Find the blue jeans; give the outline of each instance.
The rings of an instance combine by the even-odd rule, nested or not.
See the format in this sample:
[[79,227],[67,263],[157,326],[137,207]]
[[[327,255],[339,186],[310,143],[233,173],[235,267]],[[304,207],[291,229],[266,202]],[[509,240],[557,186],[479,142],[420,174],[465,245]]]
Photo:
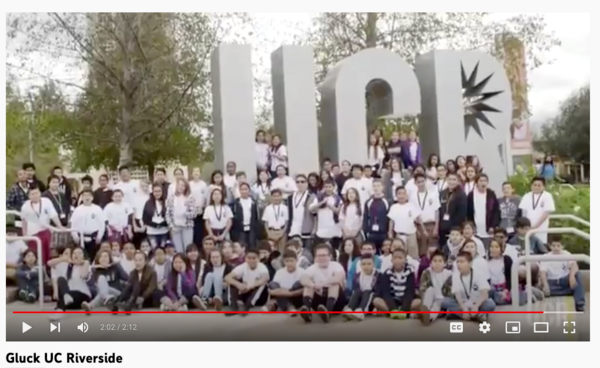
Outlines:
[[205,299],[214,298],[218,298],[223,300],[224,282],[223,278],[214,277],[214,274],[211,272],[206,275],[205,280],[202,287],[202,293],[201,298]]
[[[449,297],[444,297],[443,301],[441,306],[443,310],[450,312],[461,312],[462,310],[459,305],[457,301],[453,298]],[[494,311],[496,307],[495,302],[491,299],[487,299],[479,307],[478,311],[482,313]],[[451,319],[462,318],[461,314],[457,314],[447,313],[447,319]]]
[[585,291],[582,282],[581,277],[578,271],[575,276],[577,282],[577,286],[572,289],[569,284],[569,275],[562,278],[553,280],[548,280],[550,291],[550,296],[567,296],[572,295],[574,298],[575,304],[577,307],[581,307],[585,306],[586,302],[585,297]]
[[164,246],[169,237],[169,233],[164,233],[166,234],[151,235],[147,235],[148,241],[150,242],[152,249],[154,249],[160,246]]

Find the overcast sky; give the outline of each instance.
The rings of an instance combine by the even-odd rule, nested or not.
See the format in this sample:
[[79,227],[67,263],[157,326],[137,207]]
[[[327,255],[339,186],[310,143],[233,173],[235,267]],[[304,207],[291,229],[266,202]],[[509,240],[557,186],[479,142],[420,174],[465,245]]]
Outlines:
[[[546,13],[545,16],[549,30],[553,31],[562,42],[561,46],[557,47],[543,55],[544,60],[550,62],[529,73],[528,78],[531,86],[529,98],[532,109],[532,121],[537,125],[545,121],[557,112],[560,102],[569,96],[573,91],[589,82],[591,66],[590,48],[591,38],[591,14],[585,13]],[[254,46],[255,53],[253,59],[255,66],[255,71],[266,74],[264,79],[269,80],[268,71],[270,67],[270,53],[282,44],[289,43],[304,30],[309,29],[311,22],[311,13],[255,13],[257,27],[255,31],[256,39],[262,40],[260,44]],[[54,63],[51,73],[55,78],[76,82],[81,79],[84,73],[80,70],[68,70],[60,63]],[[20,73],[26,83],[19,83],[23,89],[26,84],[34,83],[42,83],[39,77]],[[510,15],[506,14],[494,14],[495,19]],[[39,70],[39,74],[47,75],[49,70]],[[10,54],[6,61],[11,62]]]

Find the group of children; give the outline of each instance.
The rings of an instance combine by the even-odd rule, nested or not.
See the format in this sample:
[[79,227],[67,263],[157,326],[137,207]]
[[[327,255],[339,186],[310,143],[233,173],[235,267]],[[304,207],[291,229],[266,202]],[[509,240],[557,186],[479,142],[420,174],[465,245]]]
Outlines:
[[[448,318],[483,321],[496,306],[510,304],[512,287],[520,288],[520,303],[525,303],[525,294],[520,285],[511,285],[510,271],[515,257],[520,253],[520,239],[529,229],[529,224],[521,220],[513,238],[508,239],[505,229],[496,229],[487,251],[482,251],[481,241],[472,234],[472,223],[452,229],[446,246],[441,251],[433,244],[422,258],[414,258],[407,254],[405,242],[401,239],[386,239],[379,252],[372,242],[359,243],[354,239],[346,239],[338,252],[328,243],[317,244],[311,252],[304,248],[300,239],[290,239],[281,253],[273,241],[261,241],[256,249],[246,249],[244,243],[224,241],[219,243],[207,236],[199,249],[194,243],[187,246],[184,253],[177,253],[171,242],[153,249],[148,241],[143,241],[138,251],[132,243],[102,243],[93,259],[89,259],[81,247],[56,248],[45,269],[45,299],[56,301],[56,310],[79,309],[90,311],[103,307],[115,311],[130,311],[141,308],[159,308],[166,311],[185,311],[190,308],[223,310],[228,305],[227,315],[244,315],[247,310],[258,307],[268,310],[301,311],[300,317],[309,323],[312,319],[311,311],[337,311],[349,320],[362,320],[370,311],[389,312],[389,318],[405,320],[416,310],[429,313],[412,314],[426,325],[438,318],[440,311],[472,311],[472,313],[444,314]],[[547,262],[533,268],[541,289],[534,293],[536,299],[552,295],[574,295],[577,310],[583,310],[585,299],[576,262]],[[38,271],[36,254],[21,243],[14,242],[10,245],[24,251],[15,270],[20,300],[33,303],[39,296]],[[550,241],[550,254],[564,253],[559,236]],[[318,314],[326,323],[331,318],[331,314]],[[52,318],[60,318],[63,314],[55,314]]]
[[[14,188],[19,195],[26,188],[29,199],[21,204],[24,235],[51,236],[46,225],[71,226],[74,241],[84,247],[53,244],[43,241],[43,270],[38,269],[35,253],[22,242],[10,242],[7,249],[7,274],[17,280],[20,300],[31,303],[41,297],[56,301],[57,310],[106,308],[125,311],[154,306],[167,311],[184,311],[190,308],[221,310],[225,305],[238,315],[253,307],[274,308],[291,311],[336,311],[351,319],[361,319],[370,311],[392,312],[390,318],[407,318],[413,310],[431,312],[419,314],[426,325],[437,318],[441,310],[473,312],[447,316],[481,320],[497,305],[511,304],[512,290],[519,287],[519,304],[526,302],[522,285],[511,285],[511,271],[517,258],[525,252],[525,234],[532,228],[548,227],[548,215],[555,210],[552,195],[544,190],[544,179],[534,178],[531,191],[520,200],[509,183],[503,184],[503,197],[497,199],[475,155],[468,160],[461,156],[444,164],[432,154],[426,166],[413,161],[409,167],[391,151],[386,166],[381,160],[365,166],[344,161],[339,166],[326,159],[322,172],[289,176],[285,148],[275,135],[274,142],[262,157],[255,184],[248,184],[245,173],[236,171],[235,162],[227,163],[225,172],[213,171],[209,184],[201,180],[200,170],[196,167],[189,182],[180,168],[175,171],[176,182],[166,183],[164,169],[157,169],[154,183],[132,181],[127,166],[118,169],[122,180],[110,189],[107,177],[101,178],[101,187],[95,192],[86,187],[80,194],[72,213],[66,214],[59,200],[61,177],[52,177],[51,190],[45,198],[37,186]],[[583,310],[586,301],[575,262],[544,262],[532,265],[535,299],[551,295],[574,295],[577,310]],[[559,254],[563,251],[559,237],[547,243],[532,236],[529,241],[532,254]],[[38,273],[44,273],[44,295],[39,295]],[[310,313],[300,313],[303,319],[311,320]],[[523,280],[526,270],[521,267],[518,272]],[[318,314],[327,321],[330,314]],[[268,143],[256,141],[263,148]]]

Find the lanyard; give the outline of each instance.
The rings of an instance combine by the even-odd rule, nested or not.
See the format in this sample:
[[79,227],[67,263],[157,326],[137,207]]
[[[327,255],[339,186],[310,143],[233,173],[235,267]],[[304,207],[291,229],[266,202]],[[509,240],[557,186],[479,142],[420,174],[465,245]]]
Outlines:
[[440,184],[440,180],[438,180],[438,190],[439,192],[443,191],[446,181],[446,178],[444,178],[442,182],[441,180],[441,186]]
[[50,192],[52,198],[57,205],[59,210],[59,213],[61,214],[65,213],[63,211],[61,197],[59,192],[58,196],[57,197],[54,193]]
[[473,182],[468,182],[466,183],[465,184],[465,189],[466,194],[468,194],[472,192],[474,188],[475,183]]
[[428,191],[426,191],[422,203],[421,200],[420,194],[421,193],[417,192],[417,197],[419,205],[421,210],[424,210],[424,206],[425,207],[428,194]]
[[449,193],[446,199],[445,214],[448,214],[449,212],[449,206],[451,201],[454,194],[453,190],[451,193],[449,190]]
[[23,193],[27,196],[28,194],[28,192],[29,188],[27,184],[24,188],[21,184],[18,184],[18,186]]
[[[278,223],[281,213],[281,205],[276,205],[278,206],[273,205],[273,210],[276,223]],[[277,210],[276,208],[277,206]]]
[[[160,217],[162,217],[162,205],[159,201],[155,201],[155,216]],[[159,204],[161,207],[160,212],[159,209]]]
[[219,214],[217,214],[217,210],[215,205],[213,208],[214,210],[215,216],[217,220],[217,221],[221,221],[221,220],[223,216],[223,206],[218,207],[220,208]]
[[535,195],[536,194],[532,193],[532,209],[535,211],[538,206],[541,199],[543,195],[543,193],[540,193],[537,199],[537,202],[535,199]]
[[37,211],[35,210],[33,202],[30,202],[31,207],[35,214],[38,219],[40,218],[42,210],[42,204],[40,201],[39,206]]
[[473,282],[473,269],[471,268],[469,276],[470,277],[469,284],[469,290],[467,293],[467,289],[465,283],[464,283],[462,275],[460,276],[460,280],[462,284],[464,290],[468,301],[470,298],[470,296],[472,292]]
[[[295,193],[294,198],[295,196],[294,203],[294,207],[297,208],[302,202],[306,194],[306,190],[300,197],[298,197],[298,193]],[[298,200],[295,199],[297,198]]]
[[267,184],[260,184],[259,187],[263,195],[263,198],[267,193],[268,189]]

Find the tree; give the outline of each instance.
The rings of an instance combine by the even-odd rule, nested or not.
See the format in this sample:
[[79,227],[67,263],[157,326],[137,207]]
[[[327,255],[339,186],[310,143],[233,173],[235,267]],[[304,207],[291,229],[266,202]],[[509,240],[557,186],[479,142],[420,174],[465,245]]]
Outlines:
[[234,34],[237,24],[246,16],[233,13],[225,14],[190,13],[71,13],[65,14],[51,13],[46,15],[12,15],[9,19],[9,36],[16,42],[15,53],[21,61],[21,65],[8,65],[23,70],[31,56],[46,53],[69,63],[73,68],[86,71],[83,83],[58,80],[63,85],[76,88],[77,92],[73,106],[73,117],[60,125],[53,126],[54,135],[70,153],[73,166],[86,170],[90,166],[106,166],[111,168],[125,164],[147,165],[158,162],[164,163],[197,159],[202,153],[202,130],[209,125],[210,105],[209,61],[211,52],[224,37]]
[[590,162],[590,86],[589,84],[576,91],[562,103],[558,114],[551,122],[541,127],[541,136],[533,141],[536,150],[561,157],[576,162]]
[[60,124],[69,117],[63,97],[58,89],[51,83],[46,84],[39,87],[32,87],[22,96],[9,80],[6,87],[7,97],[6,101],[7,119],[6,139],[7,145],[7,171],[6,175],[7,185],[12,185],[16,177],[16,173],[24,162],[33,161],[36,165],[39,176],[42,180],[59,161],[59,145],[53,139],[48,139],[50,128],[54,125]]
[[[330,68],[343,59],[365,48],[381,47],[390,49],[398,53],[409,63],[413,63],[417,55],[441,47],[451,49],[483,49],[501,58],[511,56],[502,54],[496,44],[496,36],[501,35],[512,35],[527,45],[526,53],[527,65],[533,68],[541,65],[540,53],[558,44],[558,40],[547,32],[543,16],[537,15],[518,15],[504,21],[492,21],[488,13],[323,13],[315,18],[312,31],[306,40],[315,47],[315,55],[317,67],[317,81],[319,85]],[[389,92],[383,83],[375,81],[366,87],[367,119],[371,128],[376,125],[378,118],[389,113]]]

